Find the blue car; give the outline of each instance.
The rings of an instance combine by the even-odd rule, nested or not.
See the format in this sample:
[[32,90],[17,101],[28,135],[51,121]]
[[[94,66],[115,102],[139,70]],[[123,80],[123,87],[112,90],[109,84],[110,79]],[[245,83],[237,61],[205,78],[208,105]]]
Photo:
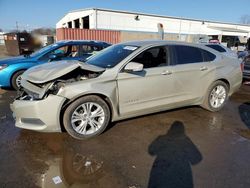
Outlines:
[[101,50],[111,45],[105,42],[97,41],[88,41],[80,40],[78,41],[61,41],[57,43],[47,46],[27,56],[21,56],[10,58],[0,60],[0,88],[9,88],[11,87],[17,90],[20,86],[21,76],[24,71],[34,66],[52,61],[65,60],[78,60],[83,61],[87,58],[92,55],[96,52]]

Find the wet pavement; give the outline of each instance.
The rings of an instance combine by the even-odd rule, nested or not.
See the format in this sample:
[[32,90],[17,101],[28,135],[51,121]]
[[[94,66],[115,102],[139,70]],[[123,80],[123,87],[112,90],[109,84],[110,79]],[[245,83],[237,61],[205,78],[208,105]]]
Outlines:
[[42,133],[19,129],[14,127],[14,122],[8,105],[15,98],[15,91],[0,90],[0,187],[16,188],[20,187],[29,188],[44,187],[48,188],[61,187],[69,187],[73,188],[82,187],[90,188],[109,187],[121,188],[166,187],[188,188],[194,187],[201,188],[215,188],[219,187],[232,188],[250,187],[250,86],[243,86],[240,91],[233,95],[222,111],[215,113],[206,111],[199,107],[189,107],[141,117],[115,123],[102,135],[85,141],[79,141],[72,138],[65,133]]

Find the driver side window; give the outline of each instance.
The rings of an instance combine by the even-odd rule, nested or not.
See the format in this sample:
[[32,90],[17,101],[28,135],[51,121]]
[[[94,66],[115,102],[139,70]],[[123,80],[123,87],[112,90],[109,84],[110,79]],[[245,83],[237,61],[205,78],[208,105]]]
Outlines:
[[167,66],[168,64],[169,58],[168,47],[162,46],[158,46],[160,47],[154,47],[146,50],[133,59],[132,62],[135,62],[143,64],[144,68],[151,68],[156,67]]
[[66,45],[68,46],[64,46],[57,49],[52,52],[52,54],[55,54],[60,56],[61,57],[78,57],[79,53],[78,54],[79,50],[77,45]]
[[65,45],[67,46],[63,46],[52,51],[43,56],[40,60],[47,61],[49,61],[49,56],[53,54],[54,54],[58,57],[56,59],[60,60],[60,59],[68,57],[78,57],[79,55],[79,49],[78,45]]
[[57,55],[62,54],[62,55],[66,54],[67,50],[68,50],[68,46],[65,46],[61,47],[51,52],[51,54],[59,54]]

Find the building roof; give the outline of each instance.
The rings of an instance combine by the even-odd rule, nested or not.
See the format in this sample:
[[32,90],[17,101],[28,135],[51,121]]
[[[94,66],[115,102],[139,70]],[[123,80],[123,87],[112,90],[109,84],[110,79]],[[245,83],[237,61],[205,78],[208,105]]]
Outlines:
[[84,11],[91,10],[104,11],[109,12],[122,13],[131,14],[147,16],[157,17],[166,18],[175,19],[184,20],[195,21],[211,23],[228,24],[243,26],[245,26],[250,27],[250,25],[248,24],[235,23],[229,22],[215,21],[199,19],[186,18],[182,17],[176,17],[172,16],[160,15],[146,13],[130,11],[119,10],[115,10],[102,8],[96,8],[92,7],[94,8],[89,8],[74,10],[68,12],[71,13]]
[[[221,27],[209,26],[207,27],[209,28],[219,30],[227,32],[227,31],[232,32],[244,32],[248,33],[249,31],[236,28]],[[250,25],[249,26],[250,28]]]

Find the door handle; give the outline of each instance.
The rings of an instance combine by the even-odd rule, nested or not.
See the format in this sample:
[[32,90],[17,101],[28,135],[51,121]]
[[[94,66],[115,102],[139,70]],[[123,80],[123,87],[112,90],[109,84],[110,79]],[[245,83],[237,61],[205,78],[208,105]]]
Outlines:
[[172,73],[173,72],[166,70],[168,71],[164,71],[160,74],[165,75],[171,75]]
[[204,66],[200,68],[200,71],[204,71],[209,69],[208,68]]

